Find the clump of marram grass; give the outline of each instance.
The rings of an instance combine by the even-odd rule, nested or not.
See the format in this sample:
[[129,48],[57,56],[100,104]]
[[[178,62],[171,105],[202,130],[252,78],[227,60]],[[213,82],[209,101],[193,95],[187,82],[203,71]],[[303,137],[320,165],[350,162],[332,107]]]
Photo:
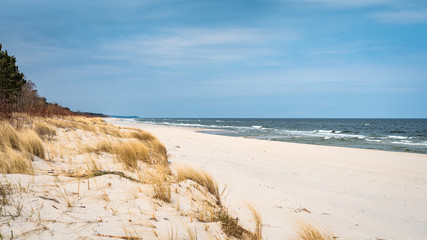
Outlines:
[[155,137],[151,134],[147,132],[140,130],[135,130],[137,131],[133,131],[129,133],[128,132],[128,137],[131,138],[135,138],[141,141],[151,141],[155,139]]
[[219,207],[214,204],[213,204],[210,202],[205,200],[200,203],[198,203],[199,205],[196,210],[195,212],[196,214],[195,216],[198,221],[203,222],[214,222],[218,221],[218,219]]
[[30,159],[21,152],[10,148],[6,148],[2,151],[0,151],[0,173],[5,174],[19,173],[26,174],[32,174],[34,173],[32,164]]
[[102,153],[100,152],[113,153],[113,145],[111,141],[103,140],[97,144],[95,148],[89,148],[88,151],[90,152],[94,152],[98,154]]
[[45,122],[58,128],[67,129],[73,129],[74,125],[72,127],[70,123],[71,122],[64,120],[66,119],[56,118],[45,118],[44,120]]
[[137,169],[138,167],[138,160],[140,160],[144,162],[149,162],[150,158],[149,154],[148,149],[144,144],[139,141],[135,140],[127,140],[129,141],[122,142],[113,146],[113,153],[118,157],[119,161],[123,163],[128,167],[132,169]]
[[217,183],[214,179],[210,174],[203,170],[197,170],[189,166],[184,166],[186,167],[179,167],[176,172],[177,172],[177,177],[178,181],[191,180],[206,188],[207,191],[212,194],[216,198],[218,203],[220,203],[220,196]]
[[138,169],[138,160],[146,163],[155,165],[159,164],[163,165],[167,165],[167,159],[165,147],[157,140],[153,142],[143,142],[136,139],[129,139],[125,140],[113,142],[108,140],[104,140],[100,142],[94,147],[88,147],[84,150],[87,152],[94,152],[98,154],[102,152],[110,153],[115,155],[119,161],[123,163],[131,169]]
[[37,156],[41,158],[45,158],[45,152],[42,141],[35,132],[34,130],[26,128],[19,131],[16,130],[13,126],[6,122],[0,122],[0,172],[5,173],[14,173],[33,174],[33,168],[30,158]]
[[238,218],[234,218],[225,210],[220,210],[222,211],[218,212],[217,219],[221,224],[221,227],[225,234],[230,237],[234,237],[238,239],[243,239],[244,234],[248,232],[247,230],[240,226],[238,222]]
[[2,215],[3,211],[2,212],[2,207],[8,204],[9,204],[9,200],[8,196],[13,193],[13,188],[11,183],[9,182],[4,183],[0,181],[0,216]]
[[32,155],[35,155],[41,158],[45,156],[43,144],[41,140],[35,132],[34,130],[26,128],[19,131],[16,131],[10,124],[4,123],[0,123],[0,150],[4,150],[10,148],[19,151],[23,151],[28,153]]
[[155,152],[163,156],[166,156],[167,154],[167,150],[166,148],[158,139],[154,138],[147,143],[149,143],[149,147]]
[[20,141],[19,144],[21,149],[26,152],[31,153],[29,154],[37,156],[40,158],[45,158],[45,152],[42,141],[41,140],[34,130],[30,129],[25,129],[21,131],[18,133]]
[[252,215],[253,219],[255,223],[255,227],[254,232],[252,232],[242,227],[239,223],[237,218],[233,218],[226,209],[221,209],[217,214],[217,220],[221,223],[221,227],[224,232],[230,237],[234,237],[238,239],[251,240],[262,240],[262,221],[261,217],[259,213],[252,205],[248,205],[248,208]]
[[163,165],[156,165],[155,170],[156,171],[151,171],[147,172],[147,174],[146,181],[151,184],[153,185],[154,194],[154,198],[156,198],[164,201],[165,202],[170,203],[171,201],[171,184],[169,174],[170,176],[170,172],[169,168]]
[[143,143],[148,147],[150,153],[151,159],[151,163],[154,164],[161,164],[166,165],[168,164],[167,155],[167,150],[165,146],[155,137],[151,134],[147,132],[137,129],[127,129],[132,131],[130,133],[129,131],[125,137],[129,138],[133,138],[137,139]]
[[124,163],[128,168],[133,169],[138,169],[138,161],[142,161],[147,163],[151,163],[150,160],[149,150],[145,144],[137,140],[130,140],[114,142],[108,141],[104,141],[106,140],[100,142],[93,148],[90,147],[85,150],[88,152],[93,152],[98,153],[104,152],[114,154],[120,162]]
[[297,224],[298,228],[297,232],[297,236],[294,240],[332,240],[336,239],[336,238],[333,233],[330,232],[326,230],[321,230],[306,222],[298,222]]
[[120,138],[124,136],[122,132],[117,127],[113,125],[109,125],[105,124],[106,125],[99,126],[99,131],[108,135],[115,136],[113,137],[118,137]]
[[49,125],[42,121],[34,121],[33,125],[34,127],[35,132],[42,138],[46,139],[50,139],[54,136],[56,135],[56,130],[52,127],[49,126]]
[[249,209],[252,215],[253,219],[255,223],[255,227],[254,232],[253,231],[250,235],[250,239],[253,240],[261,240],[262,238],[262,219],[259,212],[251,205],[248,205],[248,209]]
[[0,125],[0,147],[3,148],[7,148],[18,149],[20,148],[19,144],[20,140],[18,134],[18,133],[9,123],[5,122],[1,122]]

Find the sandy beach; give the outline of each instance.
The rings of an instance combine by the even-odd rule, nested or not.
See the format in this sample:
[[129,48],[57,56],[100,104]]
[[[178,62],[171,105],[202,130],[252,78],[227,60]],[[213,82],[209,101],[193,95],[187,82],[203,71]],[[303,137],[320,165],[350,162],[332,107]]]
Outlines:
[[250,224],[245,216],[245,203],[253,203],[261,213],[263,221],[263,231],[265,239],[287,239],[295,233],[295,222],[304,220],[333,232],[340,239],[427,239],[427,155],[419,154],[335,147],[268,141],[215,135],[197,132],[198,129],[150,125],[116,119],[106,119],[116,125],[140,128],[153,134],[165,144],[170,155],[169,160],[173,165],[186,164],[200,167],[210,172],[217,180],[221,188],[226,186],[224,203],[239,216],[243,216],[240,220],[244,226]]

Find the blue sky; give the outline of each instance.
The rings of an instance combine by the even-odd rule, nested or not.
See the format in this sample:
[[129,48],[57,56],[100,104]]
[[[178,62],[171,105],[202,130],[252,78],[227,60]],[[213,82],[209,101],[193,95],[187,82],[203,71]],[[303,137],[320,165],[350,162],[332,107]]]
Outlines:
[[39,92],[49,100],[76,110],[148,117],[386,117],[427,117],[427,2],[422,0],[360,0],[356,1],[336,0],[245,0],[239,1],[227,0],[207,1],[143,0],[113,1],[3,0],[1,4],[0,25],[0,42],[7,51],[16,56],[21,71],[38,86]]

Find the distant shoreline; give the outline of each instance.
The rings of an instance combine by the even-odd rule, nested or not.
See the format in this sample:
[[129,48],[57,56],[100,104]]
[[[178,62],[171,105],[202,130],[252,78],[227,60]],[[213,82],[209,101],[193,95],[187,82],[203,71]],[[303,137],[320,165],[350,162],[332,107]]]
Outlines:
[[406,152],[422,154],[427,154],[427,119],[282,119],[256,119],[225,118],[209,119],[196,118],[184,119],[174,118],[136,119],[131,120],[148,124],[193,128],[202,133],[276,141],[317,145],[328,146],[346,147],[360,149],[368,149],[395,152]]

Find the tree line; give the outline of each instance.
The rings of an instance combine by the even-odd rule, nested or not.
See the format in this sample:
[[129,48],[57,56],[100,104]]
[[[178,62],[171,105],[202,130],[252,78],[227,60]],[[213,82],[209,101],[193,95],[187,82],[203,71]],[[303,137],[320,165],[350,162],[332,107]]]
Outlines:
[[7,50],[2,50],[2,45],[0,42],[0,118],[10,118],[14,112],[23,113],[40,116],[65,115],[91,115],[87,113],[83,114],[71,111],[68,107],[63,107],[55,103],[49,103],[46,98],[39,96],[38,92],[34,83],[30,80],[26,80],[24,74],[20,72],[16,63],[16,58],[12,55],[8,54]]

